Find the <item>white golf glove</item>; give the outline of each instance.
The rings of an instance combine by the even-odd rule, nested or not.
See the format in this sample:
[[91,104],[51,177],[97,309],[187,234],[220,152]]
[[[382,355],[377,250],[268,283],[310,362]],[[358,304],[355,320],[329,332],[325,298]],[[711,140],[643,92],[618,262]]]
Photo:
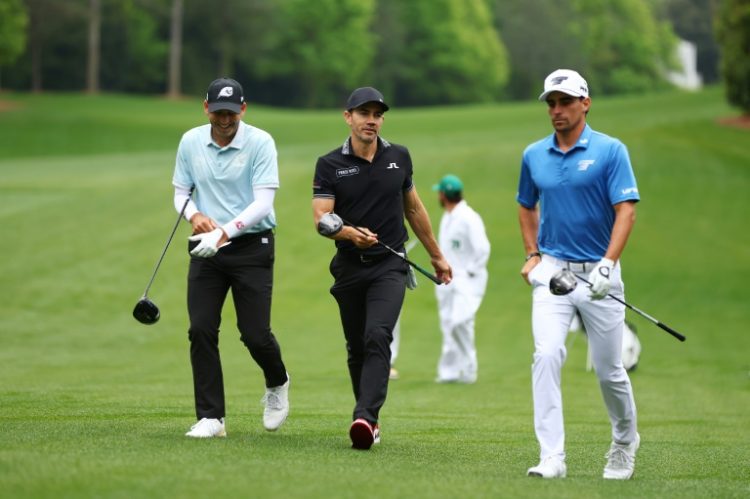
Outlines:
[[[198,234],[188,237],[189,241],[200,241],[198,245],[190,252],[191,255],[206,258],[212,257],[217,253],[218,249],[217,245],[223,234],[223,230],[220,228],[216,228],[210,232]],[[222,247],[226,245],[225,243]]]
[[593,300],[600,300],[607,296],[611,287],[611,282],[610,278],[615,262],[607,258],[603,258],[594,268],[590,273],[587,280],[590,282],[590,298]]
[[[418,284],[415,271],[411,265],[408,265],[406,284],[407,289],[413,290],[417,288]],[[398,252],[398,254],[405,258],[407,254]]]

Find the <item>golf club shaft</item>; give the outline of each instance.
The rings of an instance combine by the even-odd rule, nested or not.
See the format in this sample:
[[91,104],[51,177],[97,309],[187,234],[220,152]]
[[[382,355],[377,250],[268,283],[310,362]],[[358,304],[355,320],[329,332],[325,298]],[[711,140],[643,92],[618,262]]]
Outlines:
[[[679,340],[685,342],[686,337],[670,327],[643,311],[619,298],[609,293],[607,295],[653,323]],[[575,274],[579,279],[590,286],[592,285],[588,280],[576,274]]]
[[191,187],[190,192],[182,207],[175,224],[168,238],[164,248],[157,262],[147,286],[146,287],[144,292],[142,298],[146,298],[149,290],[155,278],[157,272],[160,266],[168,248],[172,240],[182,218],[185,210],[191,198],[194,187]]
[[[396,255],[410,265],[416,270],[428,278],[436,284],[440,285],[444,283],[437,277],[410,260],[403,255],[384,243],[378,239],[377,243],[384,247],[392,253]],[[342,221],[347,225],[353,228],[364,235],[369,235],[357,226],[347,221],[342,218]]]

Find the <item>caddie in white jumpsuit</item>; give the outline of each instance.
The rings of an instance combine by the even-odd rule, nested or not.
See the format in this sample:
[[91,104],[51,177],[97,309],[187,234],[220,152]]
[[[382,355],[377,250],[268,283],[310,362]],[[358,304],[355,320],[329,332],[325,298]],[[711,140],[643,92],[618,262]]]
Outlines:
[[441,356],[438,363],[436,381],[440,383],[474,383],[477,379],[478,366],[475,342],[475,316],[479,308],[486,289],[488,273],[486,268],[490,253],[490,246],[482,219],[467,203],[462,197],[463,185],[460,179],[454,175],[446,175],[432,189],[438,192],[440,203],[444,210],[440,225],[438,239],[441,250],[453,269],[453,282],[435,287],[441,328],[443,338]]
[[[522,236],[527,256],[521,274],[533,288],[532,326],[535,349],[532,370],[535,432],[540,445],[540,464],[528,469],[528,475],[546,478],[566,477],[566,462],[561,387],[561,369],[566,357],[565,340],[572,317],[578,311],[586,328],[594,367],[612,426],[612,440],[603,474],[604,479],[629,479],[633,473],[640,438],[637,432],[636,411],[630,380],[621,360],[622,337],[625,314],[624,305],[606,296],[610,293],[624,300],[620,258],[635,220],[635,204],[640,198],[627,150],[620,141],[591,129],[585,121],[591,104],[586,81],[574,70],[557,70],[547,77],[539,100],[546,102],[554,133],[528,146],[523,154],[517,198]],[[564,267],[592,283],[589,287],[581,281],[573,292],[564,296],[554,296],[549,289],[550,278]]]

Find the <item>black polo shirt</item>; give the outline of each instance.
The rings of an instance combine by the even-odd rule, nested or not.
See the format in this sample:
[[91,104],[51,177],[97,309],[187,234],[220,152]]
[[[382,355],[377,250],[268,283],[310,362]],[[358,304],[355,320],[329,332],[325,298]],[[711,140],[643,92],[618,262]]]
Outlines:
[[[378,136],[377,150],[372,162],[354,155],[349,137],[343,146],[332,151],[318,159],[313,184],[313,198],[335,199],[334,211],[346,221],[358,226],[367,228],[377,234],[379,240],[395,249],[400,249],[409,237],[404,222],[404,194],[413,188],[412,176],[413,170],[411,158],[407,148],[396,144],[392,144]],[[378,255],[388,251],[381,246],[376,245],[364,251],[357,249],[351,241],[336,241],[337,248],[344,251],[355,251],[370,255]]]

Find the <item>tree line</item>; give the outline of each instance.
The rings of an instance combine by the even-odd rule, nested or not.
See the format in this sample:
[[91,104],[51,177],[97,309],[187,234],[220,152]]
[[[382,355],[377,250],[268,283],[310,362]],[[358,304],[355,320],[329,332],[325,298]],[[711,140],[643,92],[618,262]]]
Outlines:
[[183,0],[0,0],[0,87],[17,90],[98,91],[177,95],[201,95],[212,78],[229,74],[242,82],[251,101],[279,106],[312,107],[340,106],[342,98],[355,86],[376,85],[397,105],[453,104],[528,99],[537,96],[544,76],[558,67],[573,67],[586,76],[594,95],[648,92],[667,86],[664,73],[675,66],[674,49],[678,34],[698,44],[698,68],[706,82],[719,80],[719,53],[714,35],[714,22],[723,39],[737,43],[736,31],[746,29],[733,14],[748,0],[477,0]]

